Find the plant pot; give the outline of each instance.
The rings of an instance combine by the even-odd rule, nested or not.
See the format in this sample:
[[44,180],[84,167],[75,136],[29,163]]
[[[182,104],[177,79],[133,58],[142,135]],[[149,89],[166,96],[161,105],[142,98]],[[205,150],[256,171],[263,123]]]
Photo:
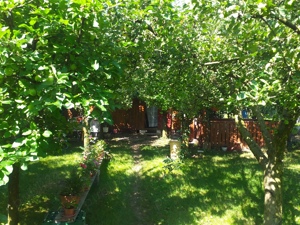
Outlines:
[[222,146],[224,147],[221,147],[222,151],[225,151],[223,152],[227,151],[227,147],[226,146]]
[[103,131],[104,133],[108,133],[109,128],[107,127],[103,127]]
[[68,217],[74,216],[75,214],[75,208],[64,208],[64,215]]

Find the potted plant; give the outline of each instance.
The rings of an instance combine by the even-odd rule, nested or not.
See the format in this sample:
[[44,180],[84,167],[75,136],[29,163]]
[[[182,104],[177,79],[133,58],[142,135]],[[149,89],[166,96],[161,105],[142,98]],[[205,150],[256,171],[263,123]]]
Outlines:
[[76,201],[77,200],[73,200],[66,202],[63,206],[64,211],[64,215],[67,216],[73,216],[75,214],[76,208],[78,204]]
[[76,170],[73,170],[70,175],[67,179],[65,179],[63,188],[60,193],[61,200],[62,206],[69,205],[71,202],[73,205],[74,201],[77,205],[78,204],[80,200],[80,196],[84,186],[84,182],[80,175],[78,174]]

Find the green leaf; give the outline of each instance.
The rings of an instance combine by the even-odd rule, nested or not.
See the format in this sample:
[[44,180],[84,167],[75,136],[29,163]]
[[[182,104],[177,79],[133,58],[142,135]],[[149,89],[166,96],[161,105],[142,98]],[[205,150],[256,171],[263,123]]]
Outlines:
[[264,79],[260,79],[260,81],[267,85],[269,85],[269,83]]
[[17,107],[18,109],[22,109],[26,108],[26,105],[22,104],[23,105],[18,105]]
[[59,21],[61,23],[65,25],[68,25],[69,24],[69,20],[66,20],[61,18]]
[[2,27],[0,30],[0,39],[5,36],[5,35],[10,33],[9,27]]
[[103,73],[105,74],[107,79],[111,79],[111,75],[105,72]]
[[47,138],[51,136],[52,134],[52,132],[48,130],[47,130],[43,132],[42,136],[47,137]]
[[24,139],[22,138],[18,138],[17,140],[13,142],[12,147],[13,148],[17,148],[23,145],[24,143]]
[[74,108],[74,104],[70,102],[69,102],[65,104],[65,107],[68,109]]
[[239,100],[237,101],[242,100],[246,98],[245,92],[242,92],[237,95],[237,100]]
[[101,110],[102,111],[104,112],[108,110],[102,105],[98,105],[98,106]]
[[82,99],[82,105],[85,107],[90,105],[90,100],[86,99]]
[[28,167],[26,163],[23,163],[21,166],[21,170],[25,171],[26,169],[27,171]]
[[38,70],[46,70],[50,68],[46,66],[39,66]]
[[9,100],[5,100],[1,101],[3,105],[4,104],[10,105],[11,103],[11,101]]
[[35,31],[33,27],[29,26],[26,24],[23,24],[19,25],[19,28],[24,28],[28,30],[26,31],[33,32]]
[[8,174],[12,173],[13,169],[13,165],[9,165],[5,166],[5,168],[8,173]]
[[92,66],[94,69],[94,70],[98,70],[99,68],[99,64],[96,59],[94,63]]
[[32,130],[28,130],[22,133],[23,136],[27,136],[31,134],[32,132]]
[[5,148],[11,148],[12,146],[12,144],[5,144],[7,145],[3,145],[0,147]]

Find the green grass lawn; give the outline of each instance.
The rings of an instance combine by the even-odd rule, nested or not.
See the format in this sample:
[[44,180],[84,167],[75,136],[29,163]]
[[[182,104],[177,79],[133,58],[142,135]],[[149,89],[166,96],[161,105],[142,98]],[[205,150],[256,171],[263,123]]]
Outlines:
[[[263,214],[263,208],[262,173],[257,163],[250,153],[228,153],[213,151],[202,153],[202,157],[185,159],[179,167],[170,172],[164,168],[164,160],[169,153],[168,140],[160,140],[148,142],[140,147],[141,158],[139,162],[141,168],[138,174],[133,168],[135,163],[130,145],[130,141],[126,139],[115,139],[109,142],[109,147],[114,157],[110,162],[105,161],[101,167],[100,182],[92,187],[83,208],[86,213],[86,224],[91,225],[131,225],[140,224],[147,225],[162,224],[169,225],[192,224],[223,224],[262,224]],[[31,164],[28,170],[23,172],[21,178],[21,225],[40,225],[49,210],[57,210],[59,206],[59,194],[62,182],[80,158],[80,152],[77,148],[68,154],[59,156],[49,156]],[[284,224],[300,224],[300,200],[297,196],[300,191],[299,181],[300,161],[300,149],[292,152],[287,153],[284,180]],[[1,186],[0,191],[0,214],[6,214],[6,187]]]

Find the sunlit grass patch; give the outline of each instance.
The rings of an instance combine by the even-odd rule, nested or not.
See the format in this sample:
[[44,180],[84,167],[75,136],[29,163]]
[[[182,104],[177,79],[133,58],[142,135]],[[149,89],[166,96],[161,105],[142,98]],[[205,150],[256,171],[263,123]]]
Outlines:
[[[231,221],[243,221],[239,224],[254,224],[252,217],[244,219],[243,211],[247,208],[257,209],[253,216],[259,215],[261,207],[261,203],[255,201],[253,205],[251,196],[247,196],[246,190],[250,192],[254,191],[253,195],[262,195],[261,188],[260,173],[254,173],[250,171],[258,169],[258,165],[252,162],[243,162],[238,155],[210,154],[206,155],[201,159],[185,159],[178,168],[173,170],[166,176],[160,176],[164,165],[163,161],[168,150],[166,147],[158,149],[148,146],[141,149],[146,159],[143,168],[143,186],[145,190],[146,197],[145,204],[156,206],[149,209],[149,213],[158,217],[164,217],[162,221],[156,223],[175,224],[217,224],[221,221],[225,224],[236,224]],[[246,185],[247,179],[251,179],[258,180],[258,182],[252,182],[252,189]],[[167,214],[172,212],[173,217],[164,216],[163,211]],[[150,196],[157,196],[154,201]],[[153,151],[159,151],[154,155]],[[257,219],[261,221],[261,215]],[[147,192],[149,196],[147,199]]]

